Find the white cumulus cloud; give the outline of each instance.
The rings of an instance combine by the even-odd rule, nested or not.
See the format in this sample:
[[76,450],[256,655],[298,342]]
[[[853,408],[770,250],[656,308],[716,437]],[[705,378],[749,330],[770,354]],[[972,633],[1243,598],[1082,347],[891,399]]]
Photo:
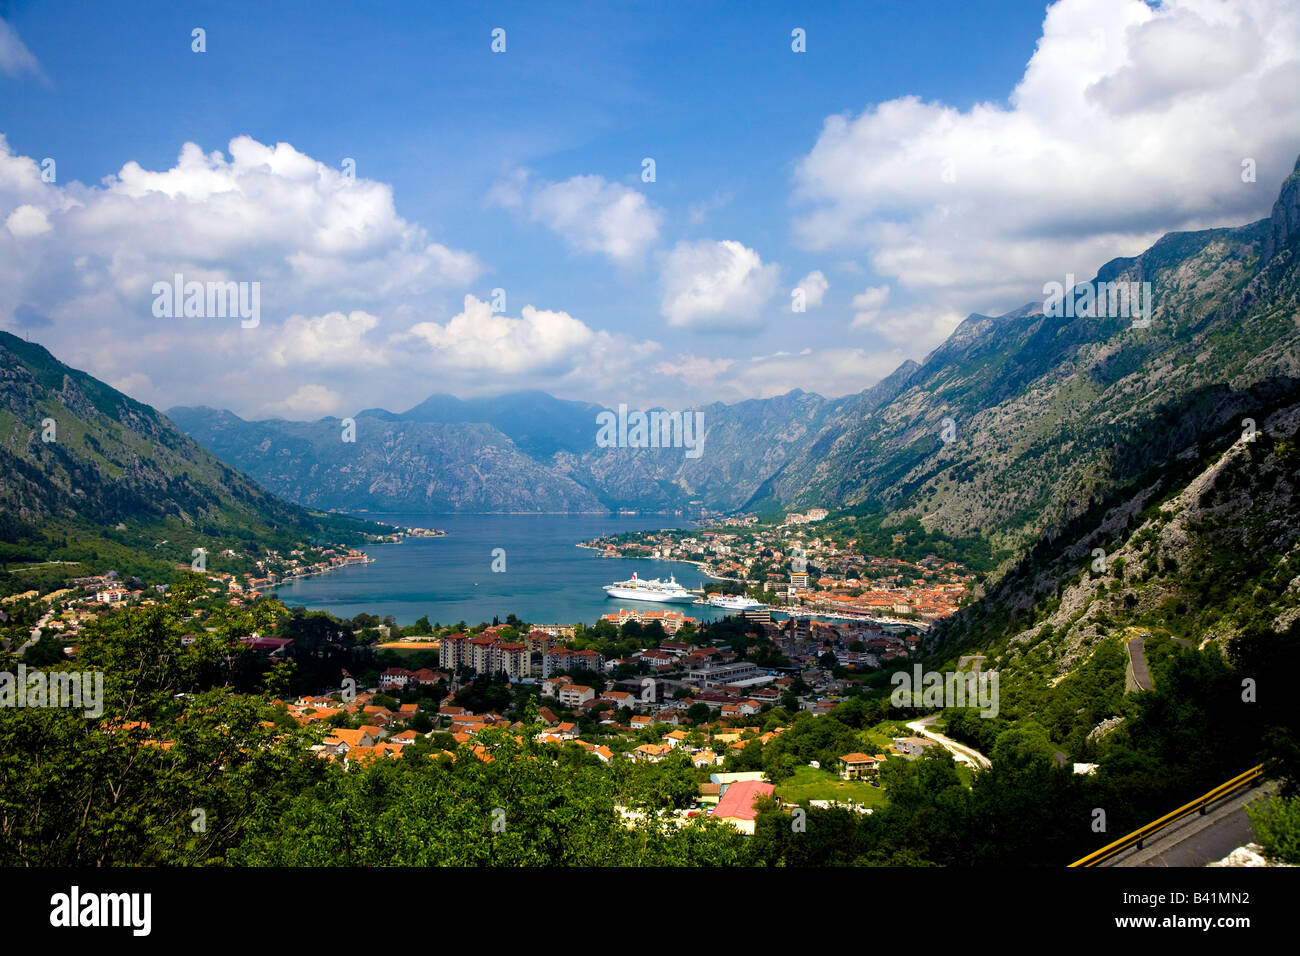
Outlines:
[[[430,240],[424,229],[397,214],[390,185],[360,178],[352,179],[283,143],[270,147],[243,135],[229,142],[229,157],[185,143],[173,168],[148,171],[132,160],[98,186],[44,184],[34,160],[13,154],[0,138],[0,213],[15,244],[7,244],[0,232],[0,259],[13,263],[17,298],[38,300],[69,299],[70,295],[100,295],[99,307],[116,299],[116,312],[130,316],[149,316],[152,284],[180,273],[199,280],[260,281],[263,309],[272,315],[295,310],[329,311],[343,302],[381,302],[391,297],[411,298],[474,281],[484,270],[474,255]],[[55,241],[36,248],[17,240],[48,233]]]
[[40,209],[32,205],[24,204],[16,208],[8,217],[5,222],[6,227],[13,236],[20,239],[39,235],[49,232],[51,228],[47,215]]
[[[347,174],[284,143],[266,145],[244,135],[229,141],[227,154],[184,143],[173,166],[152,171],[131,160],[97,184],[44,182],[36,160],[15,153],[0,135],[0,324],[13,328],[43,327],[42,341],[62,359],[110,381],[149,382],[171,403],[197,403],[254,408],[275,388],[288,395],[323,366],[353,375],[400,360],[376,327],[381,315],[422,314],[445,307],[442,297],[475,281],[485,269],[474,254],[434,240],[424,227],[398,214],[391,185]],[[184,281],[257,283],[261,319],[256,329],[241,329],[238,320],[157,318],[153,313],[155,283],[171,283],[178,273]]]
[[319,366],[339,365],[354,366],[371,366],[388,364],[385,351],[365,341],[366,334],[379,324],[379,318],[358,309],[346,315],[340,312],[333,312],[320,316],[308,317],[297,314],[290,316],[276,333],[276,339],[267,352],[274,364],[283,367],[300,364]]
[[866,327],[870,326],[889,297],[890,289],[888,285],[874,287],[868,287],[865,291],[854,296],[851,302],[851,306],[855,314],[852,324],[855,327]]
[[262,407],[262,414],[299,420],[315,420],[335,412],[341,408],[343,400],[340,394],[320,384],[310,383],[299,387],[282,400],[268,403]]
[[562,311],[539,310],[531,305],[524,306],[518,319],[494,312],[490,304],[466,294],[462,311],[444,323],[423,322],[412,325],[407,336],[424,344],[440,360],[468,368],[507,373],[514,373],[555,366],[578,351],[591,348],[599,334],[578,319]]
[[526,171],[518,170],[511,176],[495,184],[489,194],[489,201],[510,209],[525,211],[532,220],[541,223],[560,236],[573,248],[581,252],[600,254],[619,264],[635,263],[658,240],[663,214],[639,191],[594,175],[578,175],[562,182],[534,183]]
[[735,327],[755,324],[763,307],[776,291],[780,269],[775,263],[765,265],[757,252],[734,240],[680,242],[665,256],[663,266],[661,312],[671,326],[694,327]]
[[806,308],[817,308],[822,304],[825,294],[829,287],[828,281],[820,270],[815,270],[799,281],[796,287],[804,292],[804,300]]
[[[1241,223],[1267,215],[1281,180],[1291,171],[1300,143],[1300,5],[1290,0],[1167,0],[1157,6],[1134,0],[1059,0],[1047,9],[1039,42],[1007,103],[981,102],[965,110],[909,95],[826,119],[815,145],[795,169],[796,233],[808,249],[833,249],[864,256],[877,276],[905,292],[893,317],[867,308],[861,325],[892,324],[896,337],[907,338],[896,322],[910,315],[931,328],[950,312],[1001,312],[1033,299],[1048,279],[1062,280],[1066,272],[1087,276],[1112,257],[1137,254],[1166,231]],[[1242,163],[1249,158],[1257,164],[1257,182],[1243,182]]]

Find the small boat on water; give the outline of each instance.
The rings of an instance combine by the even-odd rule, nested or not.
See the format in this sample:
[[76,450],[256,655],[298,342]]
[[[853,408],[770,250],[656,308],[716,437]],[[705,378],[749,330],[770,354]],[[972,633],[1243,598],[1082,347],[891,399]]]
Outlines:
[[742,595],[720,595],[711,596],[707,602],[710,606],[730,610],[741,611],[764,606],[761,601]]

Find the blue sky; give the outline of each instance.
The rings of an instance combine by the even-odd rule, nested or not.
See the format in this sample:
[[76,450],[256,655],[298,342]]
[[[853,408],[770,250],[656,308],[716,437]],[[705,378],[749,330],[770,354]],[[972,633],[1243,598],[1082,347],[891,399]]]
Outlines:
[[[1183,0],[1155,7],[1133,0],[1064,0],[1052,6],[1003,2],[792,4],[484,4],[416,2],[132,3],[16,2],[0,7],[0,262],[0,326],[26,334],[145,402],[226,406],[244,415],[307,418],[377,405],[404,409],[437,390],[467,395],[530,387],[601,403],[688,405],[807,389],[835,395],[862,390],[907,358],[923,358],[969,311],[1001,312],[1038,297],[1043,284],[1140,251],[1164,231],[1247,221],[1265,215],[1300,146],[1296,88],[1300,25],[1295,2]],[[262,313],[254,329],[220,318],[161,319],[150,313],[151,285],[180,271],[197,279],[260,282]],[[33,179],[45,157],[56,160],[57,180]],[[791,290],[806,287],[807,311],[791,311]],[[206,30],[206,53],[192,51],[192,28]],[[806,30],[806,53],[791,50],[793,28]],[[344,158],[355,159],[355,183],[338,176]],[[505,29],[505,53],[490,50],[495,27]],[[488,306],[494,288],[506,291],[503,313]],[[643,158],[655,159],[655,182],[641,179]]]

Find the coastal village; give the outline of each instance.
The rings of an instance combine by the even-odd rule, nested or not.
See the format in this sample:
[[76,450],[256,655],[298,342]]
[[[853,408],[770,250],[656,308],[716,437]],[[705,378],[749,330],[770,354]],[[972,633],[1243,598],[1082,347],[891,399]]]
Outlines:
[[828,513],[821,508],[786,515],[781,524],[761,525],[754,516],[721,519],[714,528],[685,531],[653,531],[601,538],[584,543],[606,557],[645,558],[694,563],[713,579],[739,581],[775,601],[773,610],[912,622],[926,627],[953,614],[968,598],[976,576],[958,563],[931,555],[913,562],[861,553],[852,539],[841,546],[810,527],[825,519]]
[[[112,569],[103,574],[69,579],[68,586],[43,595],[36,591],[23,592],[0,599],[0,626],[10,619],[3,606],[22,601],[38,601],[47,606],[30,630],[29,639],[34,642],[48,632],[73,641],[84,626],[106,610],[132,605],[148,606],[159,603],[169,591],[167,584],[149,584],[138,578],[125,579]],[[175,571],[202,573],[208,581],[206,593],[214,597],[226,596],[232,606],[241,607],[264,596],[275,585],[291,579],[319,574],[372,561],[365,553],[353,548],[336,546],[313,550],[295,549],[284,555],[272,550],[252,560],[253,570],[241,573],[202,570],[193,564],[176,564]],[[218,558],[234,561],[245,557],[232,550],[220,552]]]
[[[339,688],[272,702],[284,718],[320,734],[311,748],[321,759],[336,761],[345,771],[379,759],[398,759],[410,753],[432,759],[493,759],[491,748],[505,737],[520,742],[530,725],[534,742],[602,763],[658,764],[668,760],[697,782],[693,796],[670,814],[679,823],[707,813],[752,834],[758,798],[771,797],[790,811],[802,790],[781,799],[781,785],[758,768],[765,748],[802,721],[820,719],[846,700],[854,674],[913,654],[920,638],[864,622],[744,621],[745,648],[691,640],[699,623],[677,611],[621,609],[602,618],[603,628],[618,634],[645,627],[664,636],[631,653],[611,657],[583,643],[573,626],[512,627],[498,624],[432,637],[397,635],[376,647],[438,654],[436,667],[387,666],[376,674],[342,673]],[[922,732],[897,726],[893,735],[861,735],[803,771],[813,775],[810,805],[842,805],[865,813],[885,799],[879,771],[889,759],[913,759],[939,745]],[[63,613],[42,620],[41,627],[69,643],[64,652],[75,658],[77,630],[82,624],[127,605],[158,604],[166,589],[128,589],[110,574],[75,582],[82,591],[65,593],[52,602]],[[270,662],[292,655],[294,640],[251,633],[238,641]],[[214,604],[237,605],[251,597],[227,574],[212,574],[207,591]],[[461,703],[482,683],[501,688],[500,705],[480,708]],[[205,628],[208,612],[195,612],[194,634],[180,640],[192,644]],[[760,644],[782,663],[769,666],[754,661]],[[327,555],[327,561],[347,561],[354,553]],[[520,718],[530,706],[531,724]],[[149,740],[166,749],[169,740]]]
[[[860,643],[860,633],[844,634],[834,625],[791,622],[762,626],[798,666],[760,668],[729,648],[667,640],[623,658],[606,658],[596,650],[573,650],[557,634],[536,627],[517,637],[503,627],[488,627],[476,634],[455,633],[441,639],[438,668],[385,668],[376,686],[364,692],[336,691],[283,703],[288,713],[302,726],[322,726],[324,737],[313,750],[347,769],[373,760],[401,758],[409,747],[434,759],[455,759],[467,752],[484,761],[493,760],[490,741],[511,738],[521,743],[530,725],[504,715],[505,707],[480,711],[454,702],[477,678],[502,679],[514,702],[526,698],[534,703],[533,741],[560,749],[571,748],[603,764],[626,760],[640,765],[672,760],[695,769],[699,792],[674,815],[681,822],[705,812],[752,834],[756,798],[780,795],[762,770],[734,769],[742,752],[751,758],[791,728],[790,705],[808,720],[828,713],[841,702],[848,683],[818,663],[818,652],[841,655],[855,665],[860,660],[843,645]],[[889,759],[913,760],[940,744],[919,730],[873,740],[870,754],[854,747],[813,768],[822,780],[880,791],[880,770]],[[842,799],[812,800],[813,805],[838,804],[870,813],[872,802],[861,788]],[[873,637],[874,647],[905,656],[909,642]],[[634,667],[636,675],[614,679]]]
[[[196,553],[193,563],[177,563],[172,569],[179,573],[191,572],[203,575],[209,582],[205,590],[210,597],[226,597],[233,607],[243,607],[269,594],[273,588],[288,581],[319,575],[374,561],[363,550],[340,544],[294,548],[285,553],[269,548],[256,553],[226,549],[212,555]],[[43,633],[59,634],[72,641],[83,627],[105,610],[131,605],[148,606],[156,604],[168,593],[168,584],[148,583],[138,577],[125,577],[111,569],[101,574],[68,579],[65,586],[44,594],[31,590],[0,598],[0,627],[9,622],[10,616],[3,606],[35,601],[45,606],[28,634],[31,641],[39,640]],[[407,538],[445,537],[445,530],[411,526],[391,533],[367,535],[370,543],[391,543]],[[228,571],[209,568],[209,564],[233,568]]]

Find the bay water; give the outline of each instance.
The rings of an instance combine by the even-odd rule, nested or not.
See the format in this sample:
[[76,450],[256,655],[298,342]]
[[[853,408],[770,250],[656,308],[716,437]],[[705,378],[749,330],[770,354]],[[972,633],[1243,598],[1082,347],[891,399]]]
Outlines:
[[671,574],[686,587],[695,589],[709,579],[698,567],[685,562],[648,559],[611,559],[575,545],[598,536],[638,530],[683,527],[684,519],[670,515],[447,515],[366,513],[360,517],[400,526],[444,529],[447,535],[364,546],[373,563],[346,567],[288,582],[272,590],[285,604],[323,610],[345,619],[363,613],[394,617],[399,624],[407,626],[426,614],[431,623],[472,625],[513,614],[532,624],[594,624],[602,615],[620,610],[675,610],[702,621],[726,617],[725,610],[701,605],[648,603],[609,598],[602,589],[604,585],[629,579],[635,571],[641,578],[667,578]]

